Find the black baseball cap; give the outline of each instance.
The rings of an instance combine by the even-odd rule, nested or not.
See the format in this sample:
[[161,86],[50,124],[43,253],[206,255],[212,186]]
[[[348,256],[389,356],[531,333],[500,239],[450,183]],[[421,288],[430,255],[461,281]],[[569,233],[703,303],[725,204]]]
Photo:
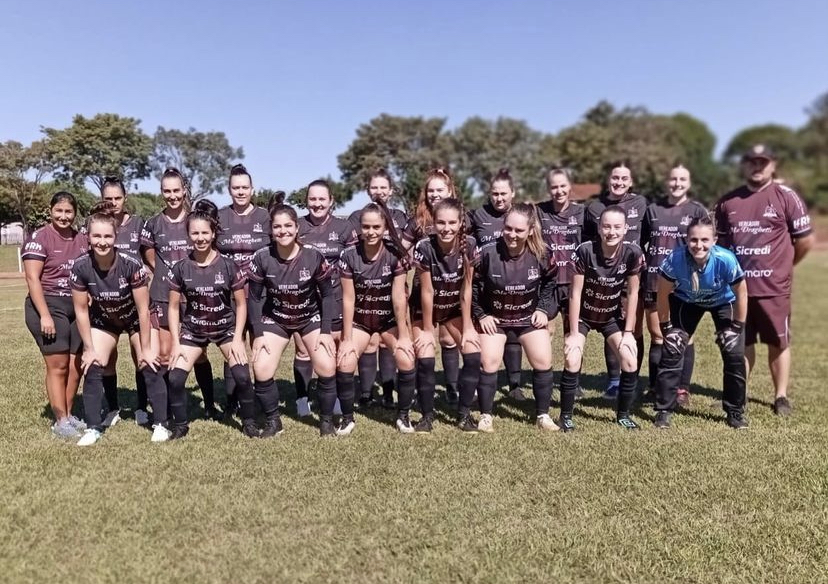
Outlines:
[[746,161],[756,159],[762,159],[774,161],[777,159],[776,154],[770,146],[761,143],[754,145],[745,152],[742,157],[742,161]]

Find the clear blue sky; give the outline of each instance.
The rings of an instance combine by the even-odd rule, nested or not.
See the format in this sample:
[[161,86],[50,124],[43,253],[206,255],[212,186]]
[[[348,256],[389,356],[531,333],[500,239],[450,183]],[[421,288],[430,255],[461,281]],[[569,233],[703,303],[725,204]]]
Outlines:
[[555,132],[576,122],[587,109],[603,98],[618,106],[642,105],[657,113],[685,111],[705,121],[719,139],[719,148],[745,126],[771,122],[799,126],[807,119],[803,110],[828,88],[828,3],[824,0],[741,0],[725,1],[613,0],[440,2],[344,1],[251,2],[185,1],[60,1],[4,1],[0,30],[3,83],[0,92],[0,139],[28,142],[39,137],[39,126],[66,127],[74,114],[109,112],[140,118],[148,134],[158,126],[225,131],[234,146],[243,146],[256,186],[290,190],[328,172],[338,178],[336,156],[347,148],[359,125],[382,113],[447,117],[450,129],[474,114],[489,119],[505,116],[523,119],[540,131]]

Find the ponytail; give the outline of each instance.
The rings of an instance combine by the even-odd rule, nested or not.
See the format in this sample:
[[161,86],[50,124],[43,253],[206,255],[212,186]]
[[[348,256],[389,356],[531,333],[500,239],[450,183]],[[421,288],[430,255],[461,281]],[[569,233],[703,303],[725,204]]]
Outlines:
[[[187,231],[189,232],[191,222],[195,220],[202,220],[207,221],[215,235],[217,236],[222,232],[218,217],[218,210],[216,205],[208,199],[201,199],[195,203],[193,210],[188,213],[186,220]],[[216,236],[212,243],[213,248],[217,247]]]

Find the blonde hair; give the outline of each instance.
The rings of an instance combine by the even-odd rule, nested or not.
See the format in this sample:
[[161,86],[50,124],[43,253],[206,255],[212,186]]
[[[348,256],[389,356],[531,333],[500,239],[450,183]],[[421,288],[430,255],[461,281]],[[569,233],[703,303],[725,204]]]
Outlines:
[[517,214],[523,216],[528,222],[530,229],[527,239],[526,244],[530,251],[543,265],[546,260],[546,247],[543,241],[540,223],[537,210],[533,203],[521,202],[511,206],[504,216],[504,223],[510,214]]

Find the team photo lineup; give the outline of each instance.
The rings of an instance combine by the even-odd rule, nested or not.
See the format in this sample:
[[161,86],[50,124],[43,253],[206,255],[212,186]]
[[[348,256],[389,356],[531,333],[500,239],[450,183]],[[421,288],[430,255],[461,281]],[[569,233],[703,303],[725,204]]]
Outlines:
[[[126,212],[127,190],[119,177],[104,178],[100,200],[85,218],[78,217],[76,197],[64,190],[52,196],[48,223],[30,234],[21,250],[26,280],[25,323],[43,355],[53,435],[91,446],[120,421],[116,359],[133,359],[137,392],[136,423],[151,429],[151,442],[181,439],[189,433],[187,378],[192,371],[203,395],[205,417],[231,424],[236,417],[244,437],[273,438],[283,432],[276,374],[287,346],[295,343],[293,369],[298,417],[317,415],[320,436],[344,437],[358,430],[359,413],[378,406],[396,411],[394,429],[402,434],[431,433],[435,422],[436,358],[439,351],[445,375],[445,402],[456,411],[456,427],[463,433],[495,433],[494,405],[500,368],[505,367],[511,399],[526,401],[520,383],[524,357],[530,366],[535,425],[542,432],[577,430],[576,401],[585,394],[579,378],[589,331],[603,336],[608,385],[601,389],[621,430],[640,428],[632,413],[639,402],[653,404],[655,428],[670,429],[674,413],[689,402],[696,344],[715,342],[722,358],[721,405],[729,428],[747,429],[746,395],[757,342],[767,345],[775,415],[789,416],[791,288],[795,266],[811,248],[814,240],[807,208],[797,193],[775,179],[776,155],[770,147],[757,143],[740,159],[744,183],[707,208],[692,198],[692,170],[677,164],[664,179],[664,196],[653,201],[635,193],[635,171],[623,162],[612,163],[603,192],[581,203],[571,199],[573,181],[568,169],[552,169],[546,174],[547,200],[521,202],[509,168],[500,169],[491,180],[487,200],[479,209],[466,210],[448,170],[436,167],[427,174],[411,216],[392,206],[395,180],[383,169],[376,169],[365,187],[371,202],[345,219],[336,216],[330,184],[321,178],[307,185],[302,216],[277,192],[265,208],[255,205],[253,175],[240,163],[229,170],[227,186],[232,203],[221,209],[205,198],[191,205],[185,176],[169,167],[159,180],[165,208],[147,221]],[[211,365],[205,353],[214,344],[224,357],[225,404],[217,408]],[[693,335],[707,312],[712,316],[715,339]],[[558,402],[553,409],[553,353],[561,363]],[[129,337],[130,358],[116,352],[121,333]],[[83,420],[73,415],[74,400],[82,384]],[[638,380],[645,356],[649,365],[649,379]]]

